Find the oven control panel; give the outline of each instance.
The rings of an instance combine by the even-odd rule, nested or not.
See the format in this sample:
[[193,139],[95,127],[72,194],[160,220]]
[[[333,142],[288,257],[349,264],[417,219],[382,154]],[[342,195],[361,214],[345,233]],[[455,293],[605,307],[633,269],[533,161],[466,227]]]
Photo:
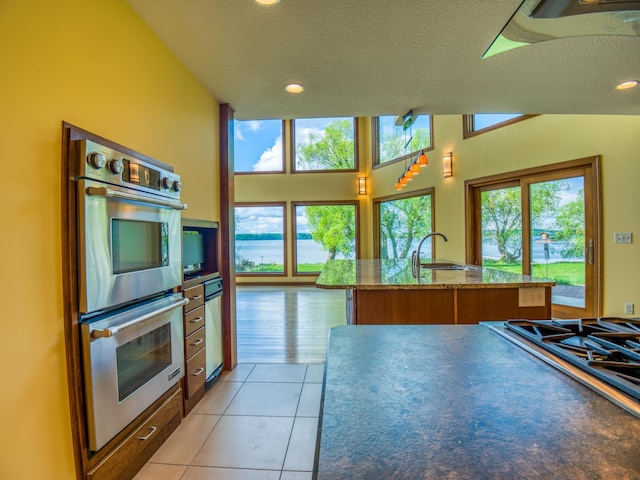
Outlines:
[[78,178],[87,178],[111,184],[157,194],[174,199],[179,199],[182,186],[178,175],[168,169],[164,169],[156,165],[131,155],[128,155],[113,149],[85,139],[72,142],[72,147],[75,151],[74,157],[77,162],[75,169]]

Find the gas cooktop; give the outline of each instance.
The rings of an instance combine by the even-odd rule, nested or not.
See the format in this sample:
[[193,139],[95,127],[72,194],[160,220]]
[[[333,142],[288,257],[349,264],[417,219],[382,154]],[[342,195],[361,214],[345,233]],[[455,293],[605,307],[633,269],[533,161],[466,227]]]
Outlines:
[[640,418],[640,318],[601,317],[570,320],[525,320],[515,319],[504,322],[489,322],[490,328],[608,398]]

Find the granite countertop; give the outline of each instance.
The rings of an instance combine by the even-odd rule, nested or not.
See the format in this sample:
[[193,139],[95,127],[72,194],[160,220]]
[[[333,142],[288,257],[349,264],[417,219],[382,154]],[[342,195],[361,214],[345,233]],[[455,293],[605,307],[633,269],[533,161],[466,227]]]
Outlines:
[[316,282],[317,287],[329,289],[435,289],[458,288],[488,288],[549,287],[555,285],[554,281],[506,272],[494,269],[458,263],[443,259],[424,259],[421,263],[447,263],[457,265],[463,268],[455,270],[434,270],[427,268],[422,268],[419,280],[412,276],[410,260],[406,259],[372,259],[368,260],[328,260]]
[[314,480],[440,479],[585,479],[640,479],[640,420],[589,389],[481,325],[404,325],[400,326],[343,326],[332,329],[326,359],[325,376]]

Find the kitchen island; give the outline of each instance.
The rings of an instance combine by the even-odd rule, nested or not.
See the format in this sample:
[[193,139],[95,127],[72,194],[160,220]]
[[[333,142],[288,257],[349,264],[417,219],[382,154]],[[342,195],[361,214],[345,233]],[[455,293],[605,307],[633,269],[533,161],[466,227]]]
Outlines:
[[482,325],[407,325],[403,326],[341,326],[331,330],[326,361],[314,480],[442,479],[607,479],[640,479],[640,457],[637,452],[640,441],[640,420]]
[[498,270],[459,263],[441,259],[425,260],[418,276],[412,275],[411,266],[407,259],[395,260],[372,259],[368,260],[329,260],[315,283],[318,288],[347,290],[347,324],[445,324],[476,323],[487,320],[504,320],[512,318],[539,319],[551,319],[551,288],[556,282]]

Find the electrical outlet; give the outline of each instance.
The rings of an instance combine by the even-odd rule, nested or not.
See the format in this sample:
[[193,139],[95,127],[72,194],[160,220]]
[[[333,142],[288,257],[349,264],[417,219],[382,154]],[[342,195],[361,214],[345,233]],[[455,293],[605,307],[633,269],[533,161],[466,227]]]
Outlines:
[[519,307],[528,307],[545,306],[545,288],[541,287],[536,287],[532,288],[519,288]]
[[625,314],[630,315],[634,314],[634,304],[632,303],[625,303]]
[[632,242],[632,233],[628,232],[630,233],[614,233],[614,243],[617,244],[631,244]]

